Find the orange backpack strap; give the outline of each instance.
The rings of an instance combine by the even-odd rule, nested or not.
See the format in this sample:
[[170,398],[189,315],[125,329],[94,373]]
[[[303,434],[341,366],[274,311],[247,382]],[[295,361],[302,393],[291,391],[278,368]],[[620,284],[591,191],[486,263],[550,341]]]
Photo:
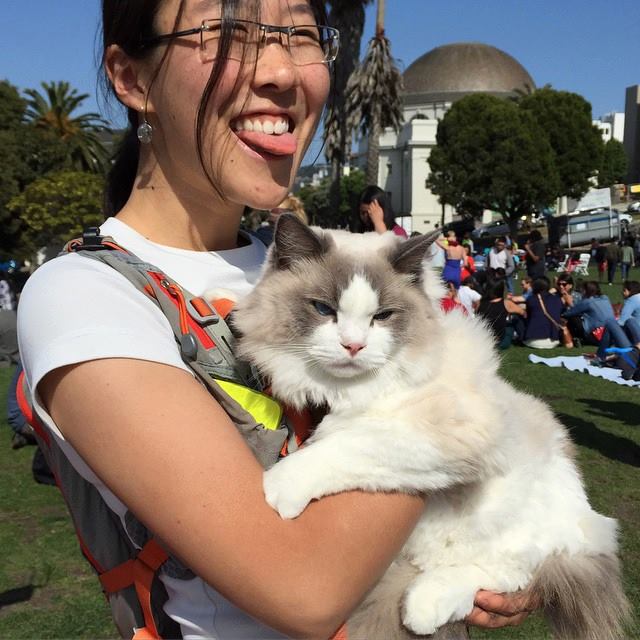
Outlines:
[[133,637],[136,640],[156,639],[160,638],[152,612],[151,603],[151,589],[154,578],[159,568],[169,557],[166,551],[152,538],[141,549],[136,558],[129,560],[98,576],[106,593],[110,594],[121,591],[130,585],[134,585],[143,614],[146,626],[138,629]]

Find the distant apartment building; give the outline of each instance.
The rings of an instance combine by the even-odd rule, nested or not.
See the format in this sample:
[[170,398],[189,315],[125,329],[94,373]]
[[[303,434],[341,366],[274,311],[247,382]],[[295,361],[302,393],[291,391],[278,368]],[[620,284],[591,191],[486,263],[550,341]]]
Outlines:
[[616,139],[623,144],[624,139],[625,119],[625,114],[613,112],[603,115],[599,120],[593,120],[593,124],[599,128],[602,134],[603,141],[607,142],[612,139]]

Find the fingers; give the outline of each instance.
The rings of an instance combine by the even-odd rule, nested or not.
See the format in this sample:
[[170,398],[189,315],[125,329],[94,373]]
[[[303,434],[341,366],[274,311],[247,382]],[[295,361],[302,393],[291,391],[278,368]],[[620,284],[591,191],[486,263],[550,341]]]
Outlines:
[[502,615],[486,611],[476,606],[466,618],[465,621],[469,624],[480,627],[493,629],[508,626],[516,626],[521,624],[528,616],[529,612],[522,612],[509,616]]
[[538,608],[540,604],[536,597],[526,590],[508,594],[501,594],[485,590],[481,590],[476,593],[474,604],[478,607],[488,612],[510,617],[523,612],[530,612]]

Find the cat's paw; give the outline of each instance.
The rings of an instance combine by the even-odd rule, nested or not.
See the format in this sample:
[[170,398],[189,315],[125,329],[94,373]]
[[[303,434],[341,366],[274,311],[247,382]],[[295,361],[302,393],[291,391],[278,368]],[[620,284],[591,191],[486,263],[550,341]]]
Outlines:
[[417,635],[431,635],[439,628],[447,623],[462,620],[473,608],[473,594],[464,594],[457,590],[446,590],[441,583],[437,584],[423,579],[411,586],[407,592],[402,613],[403,624]]
[[304,469],[291,456],[280,461],[263,474],[263,489],[267,503],[285,519],[292,519],[300,515],[310,501],[312,497],[305,489]]

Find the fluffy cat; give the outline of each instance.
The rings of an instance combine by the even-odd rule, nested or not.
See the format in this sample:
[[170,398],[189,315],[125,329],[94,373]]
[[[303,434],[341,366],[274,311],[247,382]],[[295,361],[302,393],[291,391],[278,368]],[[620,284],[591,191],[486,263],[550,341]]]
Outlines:
[[[305,446],[264,473],[266,501],[285,518],[296,518],[311,500],[346,490],[422,492],[428,494],[424,514],[395,562],[350,621],[350,639],[405,638],[435,633],[439,628],[462,619],[472,610],[474,595],[481,588],[507,593],[528,587],[538,593],[555,637],[606,640],[620,637],[629,608],[621,587],[616,522],[593,511],[588,503],[567,433],[543,402],[511,387],[499,377],[491,336],[481,321],[455,313],[445,315],[439,308],[441,289],[437,276],[421,264],[434,236],[400,241],[392,234],[357,235],[308,229],[293,216],[281,216],[275,234],[275,242],[260,283],[238,306],[233,320],[240,333],[237,351],[270,379],[275,397],[299,409],[313,403],[330,409]],[[438,637],[464,637],[464,624],[442,628]]]

